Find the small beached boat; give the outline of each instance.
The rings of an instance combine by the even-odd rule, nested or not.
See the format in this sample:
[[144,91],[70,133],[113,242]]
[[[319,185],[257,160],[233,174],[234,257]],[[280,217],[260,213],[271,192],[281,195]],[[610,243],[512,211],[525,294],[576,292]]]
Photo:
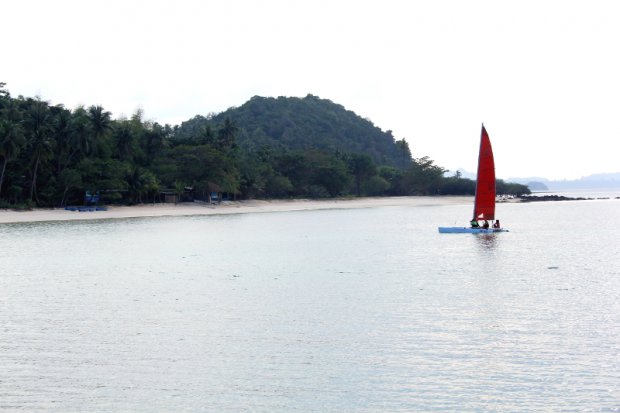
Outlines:
[[477,175],[474,207],[473,216],[470,227],[438,227],[439,233],[487,233],[506,232],[509,230],[499,227],[499,219],[491,226],[480,226],[479,221],[486,223],[495,220],[496,186],[495,170],[493,153],[491,143],[487,132],[483,124],[482,126]]

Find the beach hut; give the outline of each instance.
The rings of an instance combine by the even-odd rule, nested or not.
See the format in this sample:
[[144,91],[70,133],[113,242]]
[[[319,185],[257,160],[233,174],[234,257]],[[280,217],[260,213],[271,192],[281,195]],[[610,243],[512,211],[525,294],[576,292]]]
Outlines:
[[207,201],[210,203],[217,203],[221,202],[221,195],[222,195],[220,186],[212,182],[208,182],[208,197]]

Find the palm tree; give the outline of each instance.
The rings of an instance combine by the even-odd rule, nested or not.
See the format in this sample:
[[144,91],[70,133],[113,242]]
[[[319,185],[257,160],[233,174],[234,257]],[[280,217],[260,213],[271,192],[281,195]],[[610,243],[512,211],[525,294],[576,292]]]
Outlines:
[[111,114],[109,111],[105,111],[102,106],[89,106],[88,111],[89,117],[91,121],[93,130],[96,136],[101,136],[110,131],[112,127]]
[[25,143],[24,130],[22,124],[22,113],[14,100],[10,98],[8,91],[2,90],[5,84],[0,81],[0,156],[3,162],[0,173],[0,195],[4,181],[7,164],[18,156]]
[[66,205],[68,191],[73,188],[77,188],[82,187],[83,184],[82,177],[79,171],[74,169],[68,168],[59,173],[58,180],[62,189],[62,196],[60,204],[62,206]]
[[25,142],[23,129],[20,124],[11,122],[10,120],[2,120],[0,123],[0,158],[2,158],[2,165],[0,173],[0,196],[2,191],[2,187],[4,180],[5,173],[8,162],[16,158]]
[[88,114],[84,108],[78,107],[73,113],[71,121],[71,136],[70,141],[72,150],[68,160],[77,154],[87,156],[91,154],[95,145],[93,139],[95,135],[91,127],[91,123]]
[[108,134],[112,129],[112,125],[111,114],[109,111],[105,111],[103,107],[93,105],[88,108],[88,116],[90,120],[92,133],[94,134],[95,141],[94,143],[95,147],[99,147],[103,140]]
[[53,152],[53,141],[50,136],[50,116],[47,102],[35,100],[28,109],[26,115],[26,128],[30,143],[31,153],[32,175],[30,189],[30,200],[36,200],[38,204],[37,191],[37,179],[39,168],[41,163],[49,159]]
[[127,169],[125,176],[125,180],[129,194],[132,203],[142,203],[142,196],[157,190],[158,184],[156,177],[149,171],[137,166],[132,166]]
[[52,132],[56,142],[55,152],[54,157],[56,165],[56,174],[59,175],[67,166],[70,160],[71,150],[70,146],[71,136],[71,124],[72,116],[71,112],[60,105],[49,108],[53,119],[52,120]]
[[130,125],[126,122],[121,122],[115,132],[116,142],[116,149],[117,155],[120,160],[132,160],[134,153],[134,134]]
[[175,200],[175,204],[178,202],[180,202],[182,195],[184,192],[185,184],[179,181],[175,181],[174,184],[175,196],[176,194]]

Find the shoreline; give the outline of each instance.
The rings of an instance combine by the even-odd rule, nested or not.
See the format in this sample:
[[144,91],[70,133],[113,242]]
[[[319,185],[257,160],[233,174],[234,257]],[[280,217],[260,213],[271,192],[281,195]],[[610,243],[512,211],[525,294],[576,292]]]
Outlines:
[[0,210],[0,224],[88,220],[117,219],[174,216],[189,216],[282,212],[330,209],[355,209],[388,206],[437,206],[470,204],[474,201],[472,196],[411,196],[407,197],[383,197],[345,198],[318,200],[310,199],[280,200],[255,200],[225,201],[219,204],[209,204],[200,202],[172,204],[143,204],[132,206],[110,206],[104,211],[71,211],[60,208],[47,209],[41,208],[23,211],[4,209]]

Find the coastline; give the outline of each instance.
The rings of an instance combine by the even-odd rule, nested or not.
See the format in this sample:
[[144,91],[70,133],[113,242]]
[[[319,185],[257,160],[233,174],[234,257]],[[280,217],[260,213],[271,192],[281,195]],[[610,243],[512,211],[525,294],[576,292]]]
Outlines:
[[87,212],[69,211],[62,208],[46,209],[40,208],[23,211],[0,209],[0,224],[38,222],[136,218],[149,217],[212,215],[233,214],[300,211],[309,210],[334,209],[354,209],[387,206],[435,206],[469,204],[473,202],[473,196],[410,196],[408,197],[385,197],[343,198],[319,200],[309,199],[281,200],[256,200],[226,201],[219,204],[210,204],[197,202],[191,203],[167,204],[144,204],[132,206],[110,206],[104,211],[93,211]]

